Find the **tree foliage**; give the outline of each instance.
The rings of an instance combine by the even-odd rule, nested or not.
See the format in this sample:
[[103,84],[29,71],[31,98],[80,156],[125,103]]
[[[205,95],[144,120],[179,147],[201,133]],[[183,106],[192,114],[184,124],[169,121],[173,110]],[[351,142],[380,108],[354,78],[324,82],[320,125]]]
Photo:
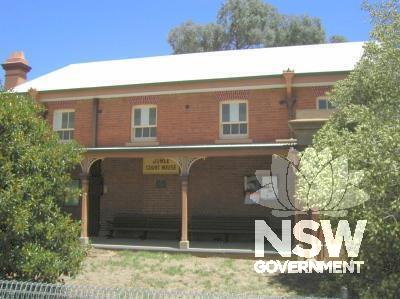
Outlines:
[[181,54],[186,53],[199,52],[216,51],[222,48],[226,41],[225,35],[222,26],[212,23],[205,25],[200,25],[196,24],[189,20],[183,24],[171,30],[169,34],[169,41],[175,50],[175,54]]
[[315,18],[308,16],[293,16],[280,14],[275,7],[260,0],[226,0],[220,8],[216,22],[204,25],[198,24],[188,21],[172,29],[169,34],[168,41],[172,48],[175,54],[210,51],[280,46],[324,43],[326,41],[324,29],[319,18]]
[[298,187],[296,191],[297,202],[303,211],[318,211],[320,214],[335,217],[343,217],[347,215],[347,210],[361,204],[369,199],[368,195],[363,189],[359,188],[359,184],[364,175],[362,171],[349,171],[348,166],[348,159],[344,156],[339,156],[334,159],[328,147],[319,152],[311,147],[304,150],[300,155],[301,162],[299,166],[299,170],[295,173],[298,179]]
[[330,37],[329,40],[330,43],[340,43],[347,42],[347,38],[341,35],[334,35]]
[[226,43],[223,49],[242,49],[254,47],[259,47],[272,42],[275,38],[274,33],[277,26],[278,19],[278,15],[276,10],[273,6],[266,4],[259,0],[250,0],[246,1],[240,0],[227,0],[220,9],[218,15],[217,23],[221,25],[226,35]]
[[78,238],[80,229],[78,224],[71,220],[69,216],[60,211],[60,207],[66,197],[79,194],[68,187],[70,179],[69,172],[79,162],[80,149],[75,143],[65,144],[59,143],[58,137],[52,132],[45,120],[41,116],[44,111],[36,104],[30,98],[10,92],[0,91],[0,234],[0,278],[5,279],[32,280],[43,281],[55,281],[62,275],[71,275],[76,273],[80,266],[84,253]]
[[347,156],[351,169],[363,170],[364,176],[360,186],[369,194],[370,199],[362,205],[350,210],[350,220],[366,219],[368,221],[359,258],[366,263],[360,274],[355,275],[349,274],[341,277],[340,283],[349,287],[355,295],[364,298],[399,298],[400,266],[400,112],[400,27],[399,0],[394,0],[368,6],[374,26],[371,41],[366,44],[363,57],[349,77],[336,85],[330,97],[337,110],[333,117],[317,134],[313,142],[313,147],[319,151],[329,148],[334,156]]
[[277,28],[277,32],[275,40],[274,46],[283,46],[298,45],[317,44],[324,43],[326,38],[325,37],[325,31],[322,26],[321,20],[318,18],[314,18],[307,16],[282,16]]

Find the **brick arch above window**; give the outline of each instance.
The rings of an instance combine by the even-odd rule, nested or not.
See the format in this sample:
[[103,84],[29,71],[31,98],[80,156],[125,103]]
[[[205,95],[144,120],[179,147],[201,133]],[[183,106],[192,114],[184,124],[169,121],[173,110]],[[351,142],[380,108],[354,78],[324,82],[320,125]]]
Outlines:
[[331,91],[331,87],[329,86],[323,86],[319,87],[313,87],[312,90],[313,95],[315,98],[319,97],[326,96],[326,93],[330,91]]
[[250,97],[250,91],[248,90],[236,90],[234,91],[226,91],[216,92],[215,95],[219,102],[220,101],[239,100],[248,100]]
[[129,99],[129,104],[134,105],[156,105],[159,103],[160,99],[159,97],[155,96],[137,96]]

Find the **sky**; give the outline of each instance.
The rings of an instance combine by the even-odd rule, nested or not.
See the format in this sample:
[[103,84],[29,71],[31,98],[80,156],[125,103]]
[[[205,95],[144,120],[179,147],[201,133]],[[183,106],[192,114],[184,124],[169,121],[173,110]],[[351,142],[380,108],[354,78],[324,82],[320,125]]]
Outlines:
[[[197,23],[206,23],[215,21],[218,10],[224,0],[155,0],[151,1],[119,0],[73,0],[65,1],[43,0],[20,0],[16,1],[1,1],[0,29],[2,27],[2,38],[0,44],[0,62],[4,62],[12,51],[23,50],[32,69],[28,76],[32,79],[72,63],[164,55],[171,54],[171,49],[167,41],[168,32],[172,28],[190,19]],[[321,19],[328,36],[335,34],[343,35],[350,41],[363,41],[368,39],[371,28],[367,12],[361,10],[362,0],[268,0],[267,2],[275,6],[280,13],[301,15],[306,14]],[[1,69],[0,77],[2,80],[4,75]]]

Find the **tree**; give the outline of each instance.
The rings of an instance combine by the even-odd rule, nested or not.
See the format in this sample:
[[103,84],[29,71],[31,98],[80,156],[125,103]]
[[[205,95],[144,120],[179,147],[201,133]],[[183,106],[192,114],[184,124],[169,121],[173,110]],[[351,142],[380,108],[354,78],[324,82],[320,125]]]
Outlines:
[[172,48],[175,49],[174,52],[176,54],[199,52],[216,51],[222,49],[224,46],[226,39],[225,33],[220,25],[211,23],[204,25],[200,25],[196,24],[191,21],[187,21],[181,25],[171,30],[168,37],[168,41]]
[[63,201],[70,196],[78,196],[79,192],[68,187],[70,180],[69,174],[72,168],[79,163],[81,149],[75,143],[61,144],[46,122],[41,116],[45,111],[30,98],[10,92],[0,91],[0,243],[0,279],[9,279],[47,281],[52,282],[57,280],[62,275],[73,275],[79,270],[81,262],[84,256],[84,252],[78,238],[80,229],[78,224],[59,209]]
[[[335,157],[345,156],[349,160],[351,169],[363,171],[364,175],[360,185],[369,195],[370,199],[361,205],[350,210],[349,219],[353,221],[364,219],[368,221],[358,260],[364,261],[365,265],[359,275],[345,274],[340,278],[339,282],[348,286],[355,295],[364,298],[399,298],[400,266],[400,116],[400,74],[398,66],[400,65],[400,7],[399,0],[391,0],[378,5],[368,6],[374,27],[371,41],[366,44],[363,56],[353,72],[344,80],[336,84],[330,96],[331,100],[337,109],[334,115],[316,135],[312,145],[318,152],[328,148]],[[331,276],[328,286],[334,281]]]
[[347,38],[341,35],[333,35],[329,38],[329,42],[332,43],[340,43],[347,42]]
[[225,49],[241,49],[259,47],[263,46],[265,44],[273,44],[274,38],[274,29],[277,25],[278,19],[278,15],[274,7],[259,0],[227,0],[222,6],[218,14],[218,18],[217,22],[223,27],[227,37],[227,44],[225,45]]
[[294,45],[323,43],[325,40],[325,32],[321,23],[320,19],[307,16],[290,16],[279,14],[275,7],[260,0],[226,0],[220,8],[216,22],[205,25],[199,25],[192,22],[188,21],[172,29],[169,34],[168,41],[175,54],[223,50]]
[[277,37],[274,45],[277,46],[303,45],[324,43],[326,39],[325,35],[325,31],[322,26],[320,19],[307,16],[286,16],[281,18],[281,22],[279,22],[278,31]]

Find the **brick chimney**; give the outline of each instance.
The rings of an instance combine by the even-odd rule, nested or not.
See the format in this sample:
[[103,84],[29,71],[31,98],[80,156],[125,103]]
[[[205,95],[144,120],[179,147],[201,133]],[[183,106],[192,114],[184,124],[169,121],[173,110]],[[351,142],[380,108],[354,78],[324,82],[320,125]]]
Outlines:
[[17,51],[12,53],[8,59],[2,64],[2,66],[5,72],[5,79],[4,86],[6,90],[12,89],[17,86],[25,82],[27,78],[27,73],[32,69],[28,64],[27,60],[26,60],[22,51]]

